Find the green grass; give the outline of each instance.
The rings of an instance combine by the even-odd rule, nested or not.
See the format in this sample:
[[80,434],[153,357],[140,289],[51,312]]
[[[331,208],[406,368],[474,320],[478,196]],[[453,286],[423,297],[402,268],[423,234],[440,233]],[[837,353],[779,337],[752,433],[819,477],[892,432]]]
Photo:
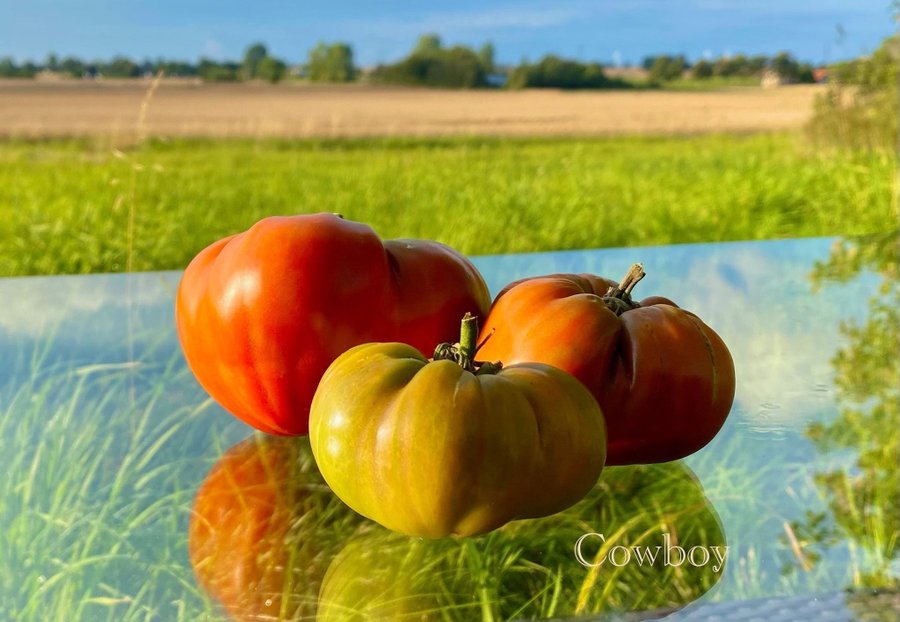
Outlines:
[[228,140],[153,142],[125,152],[87,141],[0,142],[0,275],[76,273],[183,268],[199,250],[219,237],[242,230],[266,215],[328,211],[371,224],[383,237],[417,237],[441,240],[470,255],[597,247],[868,233],[896,226],[896,155],[888,151],[814,151],[795,134],[575,139],[428,139],[325,141]]

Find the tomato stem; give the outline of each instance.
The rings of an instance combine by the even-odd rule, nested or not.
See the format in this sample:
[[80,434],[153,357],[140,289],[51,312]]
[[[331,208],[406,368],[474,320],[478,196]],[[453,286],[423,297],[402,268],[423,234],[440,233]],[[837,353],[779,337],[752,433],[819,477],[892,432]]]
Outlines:
[[465,368],[470,371],[474,360],[478,329],[478,318],[466,312],[461,322],[459,349],[460,364]]
[[646,276],[641,263],[635,263],[631,267],[619,285],[609,287],[604,296],[603,300],[607,307],[617,315],[621,315],[625,312],[640,307],[640,305],[632,300],[631,293],[636,285]]
[[475,356],[481,344],[477,344],[478,328],[478,318],[467,312],[461,321],[460,334],[460,341],[455,344],[441,343],[435,350],[432,360],[452,360],[469,372],[478,375],[497,373],[503,367],[500,362],[493,363],[476,361]]

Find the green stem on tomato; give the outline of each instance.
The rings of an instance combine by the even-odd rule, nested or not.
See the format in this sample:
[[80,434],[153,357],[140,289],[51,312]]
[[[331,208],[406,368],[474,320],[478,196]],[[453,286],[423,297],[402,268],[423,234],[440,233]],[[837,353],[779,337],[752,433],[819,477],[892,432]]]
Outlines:
[[478,318],[467,312],[461,321],[460,334],[460,340],[457,344],[442,343],[436,347],[432,360],[453,360],[465,370],[476,375],[493,374],[499,372],[502,367],[502,363],[498,362],[493,363],[476,361],[475,356],[479,347],[477,342],[478,332]]
[[478,321],[476,317],[467,312],[464,316],[461,322],[460,339],[458,346],[459,358],[459,362],[462,367],[468,371],[474,371],[474,360],[478,331]]

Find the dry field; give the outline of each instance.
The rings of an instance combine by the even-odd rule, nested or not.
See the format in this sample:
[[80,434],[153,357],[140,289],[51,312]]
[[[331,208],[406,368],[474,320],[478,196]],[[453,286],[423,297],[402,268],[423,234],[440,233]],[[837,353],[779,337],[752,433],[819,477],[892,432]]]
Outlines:
[[710,92],[621,91],[591,92],[529,91],[454,91],[363,86],[329,86],[240,84],[208,84],[164,79],[147,102],[150,81],[55,82],[0,80],[0,137],[108,136],[122,139],[137,132],[153,136],[306,137],[464,135],[604,135],[608,134],[725,132],[787,129],[801,126],[811,114],[813,98],[822,86],[794,86],[775,89],[739,88]]

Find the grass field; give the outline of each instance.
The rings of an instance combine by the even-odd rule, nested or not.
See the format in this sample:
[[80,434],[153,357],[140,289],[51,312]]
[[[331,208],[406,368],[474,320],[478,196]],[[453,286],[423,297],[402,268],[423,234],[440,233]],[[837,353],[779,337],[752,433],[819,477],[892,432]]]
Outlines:
[[778,130],[800,127],[810,116],[814,97],[824,87],[804,85],[767,90],[759,88],[724,88],[687,81],[672,86],[674,90],[570,91],[543,89],[519,91],[497,90],[466,91],[356,85],[332,86],[245,84],[204,84],[175,80],[162,80],[145,109],[141,131],[135,129],[150,82],[145,80],[56,82],[0,80],[0,137],[109,136],[121,141],[133,139],[136,133],[159,136],[279,138],[466,135],[599,135],[645,133],[681,133]]
[[359,139],[347,141],[205,140],[149,141],[138,149],[119,151],[96,141],[0,142],[0,275],[75,273],[183,268],[196,252],[215,239],[243,229],[266,215],[329,211],[371,224],[382,236],[436,238],[472,255],[561,249],[806,236],[862,234],[896,227],[896,155],[885,152],[812,151],[795,133],[677,137],[617,137],[582,139]]

